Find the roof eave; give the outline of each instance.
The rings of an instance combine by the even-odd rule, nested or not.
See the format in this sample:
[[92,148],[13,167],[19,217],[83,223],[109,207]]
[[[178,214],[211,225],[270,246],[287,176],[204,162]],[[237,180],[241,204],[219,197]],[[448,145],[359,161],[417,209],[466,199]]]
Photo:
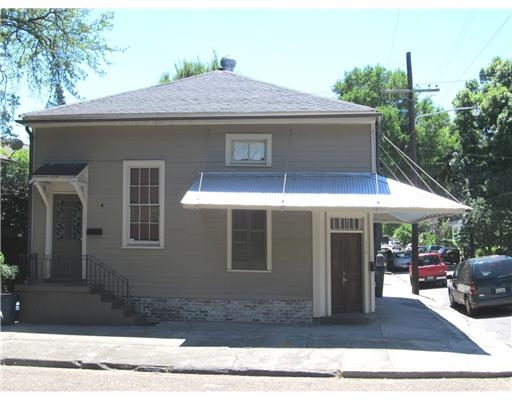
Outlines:
[[28,114],[21,115],[21,119],[15,121],[21,124],[28,126],[37,124],[74,123],[99,123],[122,122],[131,122],[138,121],[142,122],[157,121],[206,121],[223,120],[227,119],[236,120],[254,119],[258,120],[273,119],[285,119],[304,118],[311,119],[334,118],[374,118],[381,115],[379,112],[371,110],[363,110],[365,111],[329,112],[287,112],[265,113],[199,113],[189,114],[185,113],[153,114],[92,114],[70,115],[38,115],[32,116]]

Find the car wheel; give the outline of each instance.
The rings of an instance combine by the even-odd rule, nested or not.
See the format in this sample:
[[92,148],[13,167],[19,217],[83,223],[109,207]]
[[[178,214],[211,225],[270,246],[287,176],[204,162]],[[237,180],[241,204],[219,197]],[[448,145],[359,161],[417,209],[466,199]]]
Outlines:
[[453,297],[453,295],[450,290],[448,290],[448,294],[450,307],[454,308],[456,305],[456,303]]
[[474,314],[474,310],[473,307],[472,307],[468,297],[466,295],[465,300],[465,305],[466,313],[468,316],[472,316]]

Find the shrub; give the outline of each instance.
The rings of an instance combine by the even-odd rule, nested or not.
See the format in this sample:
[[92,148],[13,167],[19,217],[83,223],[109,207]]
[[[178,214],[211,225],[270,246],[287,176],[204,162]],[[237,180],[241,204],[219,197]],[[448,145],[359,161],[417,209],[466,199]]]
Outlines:
[[11,292],[14,288],[14,281],[19,271],[17,266],[5,264],[4,259],[3,253],[0,252],[0,267],[1,289],[2,292]]

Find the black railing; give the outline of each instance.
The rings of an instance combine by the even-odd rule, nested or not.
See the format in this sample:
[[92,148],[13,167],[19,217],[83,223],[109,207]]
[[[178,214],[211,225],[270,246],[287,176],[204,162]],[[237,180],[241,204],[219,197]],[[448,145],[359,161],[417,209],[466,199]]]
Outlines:
[[91,288],[110,293],[114,296],[120,299],[126,300],[129,295],[129,283],[128,279],[118,273],[99,260],[89,255],[84,257],[86,265],[86,281]]
[[37,253],[33,253],[29,255],[24,255],[20,258],[24,261],[22,261],[22,269],[25,281],[29,283],[47,280],[50,275],[51,261],[49,257],[43,256]]
[[[126,300],[129,295],[129,280],[111,268],[101,261],[90,255],[79,257],[57,257],[43,256],[35,253],[23,257],[24,261],[25,278],[28,283],[33,282],[64,282],[83,283],[87,284],[90,288],[99,292],[106,292],[122,300]],[[82,271],[85,264],[85,278],[83,277]]]

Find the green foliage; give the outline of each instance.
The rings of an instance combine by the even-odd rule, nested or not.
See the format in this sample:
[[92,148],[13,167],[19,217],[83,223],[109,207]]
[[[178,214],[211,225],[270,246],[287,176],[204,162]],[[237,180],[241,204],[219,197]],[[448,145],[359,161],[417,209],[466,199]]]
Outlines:
[[0,267],[1,289],[2,293],[9,292],[13,290],[14,280],[16,279],[18,272],[18,267],[13,265],[9,265],[5,263],[4,255],[0,251]]
[[12,119],[8,116],[12,115],[17,105],[11,100],[17,99],[16,94],[19,83],[22,79],[33,93],[40,94],[47,90],[49,105],[64,104],[64,89],[77,98],[76,83],[86,78],[89,71],[103,75],[102,64],[108,64],[106,57],[109,53],[121,50],[107,45],[102,35],[112,28],[113,13],[103,13],[93,19],[91,10],[74,8],[49,8],[45,9],[29,8],[24,9],[2,8],[0,12],[0,82],[3,89],[0,94],[3,126],[1,131],[7,130]]
[[[4,90],[0,89],[0,137],[5,138],[12,138],[16,137],[13,131],[13,117],[15,110],[19,105],[19,97],[12,93],[8,93]],[[1,84],[6,79],[0,79]],[[1,72],[1,66],[0,68],[0,74]]]
[[393,232],[393,237],[397,240],[403,245],[405,245],[411,242],[412,236],[412,226],[409,224],[402,224]]
[[1,170],[1,219],[2,241],[2,250],[5,254],[8,260],[16,260],[20,252],[26,249],[28,214],[28,187],[29,175],[28,170],[29,152],[26,148],[16,152],[11,158],[11,162],[2,165]]
[[399,224],[383,224],[382,227],[382,234],[383,236],[387,236],[391,238],[394,237],[394,231],[401,225]]
[[[410,154],[408,149],[410,138],[408,123],[408,101],[404,93],[385,93],[386,90],[407,88],[407,77],[405,72],[400,70],[390,71],[381,66],[367,66],[362,69],[356,68],[349,72],[345,73],[344,79],[336,82],[333,89],[340,99],[376,108],[382,115],[381,133],[406,154]],[[458,136],[449,129],[450,121],[447,113],[442,113],[418,119],[416,128],[417,136],[417,163],[431,176],[442,185],[453,179],[449,163],[453,153],[459,146]],[[379,170],[396,179],[403,181],[412,175],[411,167],[386,140],[381,140],[379,144],[380,149]],[[416,115],[431,114],[439,111],[429,99],[419,99],[415,97]]]
[[217,70],[221,67],[216,53],[214,52],[213,59],[209,62],[201,62],[198,57],[196,61],[191,61],[184,59],[175,65],[175,73],[171,80],[170,74],[166,71],[161,77],[159,83],[161,84],[166,83],[184,78],[193,76],[208,72]]
[[[439,219],[420,222],[418,225],[419,238],[419,244],[425,246],[437,244],[453,247],[457,247],[456,243],[450,239],[444,239],[452,236],[452,221],[449,219]],[[412,242],[412,228],[411,224],[383,224],[383,234],[393,238],[399,241],[404,246]]]
[[460,234],[460,239],[467,255],[498,253],[512,254],[512,160],[512,60],[504,60],[497,58],[480,72],[480,81],[473,80],[467,83],[465,88],[458,93],[454,102],[455,107],[478,105],[481,111],[480,116],[476,119],[466,113],[460,113],[455,120],[455,129],[460,135],[460,150],[451,161],[452,170],[459,176],[458,190],[463,193],[465,202],[473,207],[473,211],[465,218]]
[[[367,66],[363,68],[355,68],[349,72],[345,72],[343,79],[336,82],[333,87],[333,92],[337,94],[339,99],[376,108],[382,115],[382,123],[381,130],[383,135],[387,137],[401,149],[405,149],[408,143],[407,122],[407,102],[402,94],[385,94],[384,90],[388,89],[403,88],[407,86],[407,78],[405,72],[400,70],[390,71],[381,66],[376,66]],[[387,168],[389,173],[396,176],[405,166],[399,157],[394,157],[396,152],[387,141],[381,140],[381,156],[379,161],[387,159],[380,167],[381,171]]]
[[437,244],[437,241],[435,233],[431,231],[422,231],[424,232],[419,232],[418,238],[420,245],[427,246]]

